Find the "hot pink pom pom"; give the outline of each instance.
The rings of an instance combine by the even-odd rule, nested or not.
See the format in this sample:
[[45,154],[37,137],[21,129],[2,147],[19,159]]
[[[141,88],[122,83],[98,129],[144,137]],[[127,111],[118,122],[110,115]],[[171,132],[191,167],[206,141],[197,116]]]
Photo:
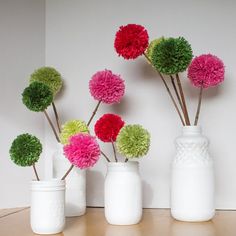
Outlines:
[[96,99],[96,100],[101,101],[107,104],[118,103],[122,98],[124,94],[125,88],[124,79],[123,81],[119,75],[117,75],[113,74],[112,71],[108,70],[103,70],[105,71],[100,71],[93,75],[92,78],[89,83],[89,87],[91,95]]
[[203,88],[206,88],[218,85],[220,83],[224,80],[224,65],[222,61],[217,57],[213,55],[209,54],[203,54],[193,59],[188,69],[188,77],[191,81],[194,86],[199,87],[203,86]]
[[98,160],[100,155],[100,148],[95,138],[95,137],[92,136],[88,134],[80,134],[82,133],[71,136],[69,144],[64,146],[64,153],[67,158],[73,165],[82,169],[88,168],[93,166]]

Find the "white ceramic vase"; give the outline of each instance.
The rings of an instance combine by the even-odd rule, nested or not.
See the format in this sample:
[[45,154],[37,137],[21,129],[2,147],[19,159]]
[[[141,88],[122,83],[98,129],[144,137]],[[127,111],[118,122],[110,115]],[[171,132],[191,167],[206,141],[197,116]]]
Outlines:
[[[65,210],[65,214],[67,217],[78,216],[84,215],[86,211],[86,172],[85,170],[81,170],[78,168],[74,167],[67,177],[66,178],[66,187]],[[60,144],[58,144],[58,148],[56,152],[54,153],[53,158],[53,177],[56,178],[62,178],[63,176],[70,167],[71,165],[69,161],[66,158],[63,153],[63,146]]]
[[214,172],[213,161],[208,152],[208,148],[209,142],[207,138],[201,134],[201,128],[197,126],[184,126],[182,135],[176,139],[176,145],[177,153],[173,161],[172,166],[171,189],[171,213],[174,218],[181,221],[193,221],[191,222],[206,221],[212,219],[215,213],[214,200]]
[[56,234],[62,232],[64,228],[65,224],[65,215],[64,211],[65,199],[65,181],[56,179],[48,181],[31,181],[31,202],[30,219],[31,227],[34,233],[39,234]]
[[108,163],[107,170],[107,174],[105,180],[105,216],[108,223],[115,225],[130,225],[139,223],[142,217],[142,188],[141,179],[139,173],[139,167],[138,162],[131,162],[122,163],[118,162],[119,163]]

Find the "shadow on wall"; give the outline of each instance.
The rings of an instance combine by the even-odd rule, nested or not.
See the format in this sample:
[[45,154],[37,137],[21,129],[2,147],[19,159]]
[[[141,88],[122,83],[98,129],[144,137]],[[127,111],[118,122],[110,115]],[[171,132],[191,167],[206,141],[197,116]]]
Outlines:
[[143,180],[142,181],[142,186],[143,198],[142,202],[143,200],[143,205],[148,202],[151,206],[153,199],[153,192],[152,188],[150,184]]

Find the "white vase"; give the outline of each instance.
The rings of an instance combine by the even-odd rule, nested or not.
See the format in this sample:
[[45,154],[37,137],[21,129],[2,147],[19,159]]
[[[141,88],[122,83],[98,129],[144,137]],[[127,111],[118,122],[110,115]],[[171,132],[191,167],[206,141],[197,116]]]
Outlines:
[[107,174],[105,180],[105,216],[108,223],[115,225],[130,225],[139,223],[141,219],[142,215],[142,188],[141,179],[139,173],[139,167],[138,162],[134,162],[130,161],[125,163],[108,163],[107,170]]
[[64,228],[65,224],[65,215],[64,211],[65,199],[65,181],[56,179],[48,181],[31,181],[31,202],[30,219],[31,227],[34,233],[39,234],[56,234],[62,232]]
[[197,126],[184,126],[182,135],[176,139],[176,145],[177,153],[173,161],[172,166],[171,189],[171,213],[174,218],[181,221],[193,221],[191,222],[206,221],[212,219],[215,213],[214,200],[214,172],[213,161],[208,152],[208,148],[209,142],[207,138],[201,134],[201,128]]
[[[66,191],[65,210],[65,214],[67,217],[78,216],[84,215],[86,211],[86,172],[85,170],[81,170],[78,168],[74,167],[67,177],[66,178]],[[60,144],[58,144],[58,148],[56,152],[54,153],[53,158],[53,177],[56,178],[62,178],[71,165],[69,161],[66,158],[63,153],[63,146]]]

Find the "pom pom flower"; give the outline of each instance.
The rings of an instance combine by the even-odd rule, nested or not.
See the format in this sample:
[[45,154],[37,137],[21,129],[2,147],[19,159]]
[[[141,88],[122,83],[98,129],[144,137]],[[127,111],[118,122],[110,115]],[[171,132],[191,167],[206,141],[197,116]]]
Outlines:
[[125,157],[130,158],[140,157],[146,155],[149,149],[150,143],[150,136],[149,132],[140,125],[125,125],[121,130],[117,137],[117,143],[116,141],[118,152],[125,156]]
[[117,53],[125,59],[134,59],[143,54],[147,47],[148,47],[148,43],[149,37],[147,31],[143,26],[135,24],[129,24],[125,26],[120,26],[120,27],[116,34],[115,39],[114,46]]
[[160,43],[155,45],[152,50],[151,60],[156,69],[162,73],[165,74],[169,75],[174,74],[185,71],[191,61],[192,57],[193,57],[192,52],[191,46],[186,39],[182,38],[184,37],[181,37],[177,38],[170,38],[162,40],[161,41]]
[[124,121],[122,120],[120,116],[113,114],[105,114],[96,122],[95,127],[95,132],[97,137],[104,142],[115,142],[118,134],[120,130],[124,125]]
[[209,54],[203,54],[193,59],[188,69],[188,77],[194,86],[206,88],[218,85],[220,83],[224,80],[224,65],[222,61],[217,57],[213,55]]
[[32,111],[37,112],[43,111],[52,103],[53,99],[53,95],[49,87],[46,85],[42,83],[38,82],[33,82],[26,88],[25,89],[22,94],[22,101],[27,108]]
[[31,135],[26,133],[27,134],[22,134],[16,137],[17,138],[13,141],[9,151],[11,159],[14,163],[18,165],[23,167],[27,166],[31,166],[37,162],[39,158],[42,151],[42,145],[37,137]]
[[96,140],[96,138],[88,134],[84,134],[80,133],[82,134],[77,134],[71,137],[70,136],[69,144],[64,146],[64,153],[67,158],[71,163],[73,165],[82,169],[88,168],[93,166],[98,160],[100,155],[100,148]]
[[66,122],[62,127],[62,129],[60,135],[60,140],[63,145],[64,143],[64,145],[69,143],[69,138],[74,135],[80,133],[89,133],[89,130],[85,122],[80,120],[73,120]]
[[111,104],[120,102],[124,94],[125,88],[124,82],[119,75],[116,75],[111,72],[113,71],[107,70],[103,70],[105,71],[100,71],[93,75],[91,80],[89,82],[89,87],[91,95],[93,96],[95,100],[101,101],[107,104]]
[[62,79],[60,74],[58,71],[51,67],[42,67],[34,71],[34,73],[32,73],[30,79],[30,83],[35,82],[33,81],[41,82],[48,86],[51,90],[52,91],[54,96],[59,92],[62,86]]

